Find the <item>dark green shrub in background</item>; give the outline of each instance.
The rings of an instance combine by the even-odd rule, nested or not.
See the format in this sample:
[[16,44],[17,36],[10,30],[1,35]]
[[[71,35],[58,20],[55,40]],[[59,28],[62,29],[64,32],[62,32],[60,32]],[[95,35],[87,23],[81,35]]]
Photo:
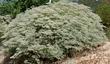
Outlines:
[[[49,2],[49,0],[3,0],[5,1],[1,3],[0,6],[0,15],[4,15],[9,14],[13,17],[17,16],[15,15],[21,12],[23,12],[27,9],[31,8],[33,6],[38,6],[43,5]],[[90,6],[94,11],[96,9],[97,5],[99,5],[102,0],[97,0],[99,1],[93,0],[69,0],[70,1],[76,2],[87,5],[88,6]],[[60,0],[52,0],[52,2],[58,1]],[[65,0],[65,1],[69,1],[67,0]]]
[[102,18],[103,22],[102,22],[106,27],[110,27],[110,4],[105,3],[104,5],[104,3],[102,4],[97,8],[96,13]]
[[107,27],[105,30],[107,36],[110,41],[110,27]]
[[81,4],[83,4],[87,6],[91,7],[92,10],[95,11],[97,7],[102,1],[103,0],[67,0],[70,1],[75,2]]
[[[33,6],[38,6],[43,5],[49,2],[49,0],[5,0],[5,2],[2,2],[0,5],[0,15],[5,15],[9,14],[10,15],[14,18],[16,15],[17,14],[21,12],[23,12],[27,9],[29,9]],[[57,1],[59,0],[54,0],[54,2]],[[53,3],[53,0],[52,1]]]
[[110,3],[108,2],[104,2],[107,0],[104,0],[102,4],[98,6],[97,10],[96,8],[96,13],[100,16],[103,22],[102,21],[103,25],[107,28],[104,28],[106,33],[109,38],[110,38]]
[[85,5],[91,7],[92,10],[95,11],[98,5],[101,4],[102,0],[79,0],[79,2],[77,2]]
[[[19,63],[26,64],[43,64],[42,61],[47,60],[45,59],[52,61],[50,62],[51,64],[53,60],[57,60],[63,58],[66,54],[70,52],[71,48],[74,52],[71,53],[75,53],[75,51],[81,51],[81,50],[94,48],[95,47],[100,44],[102,44],[105,39],[106,39],[105,35],[103,31],[103,25],[100,24],[101,20],[99,16],[95,14],[85,6],[83,5],[79,5],[75,3],[56,3],[54,4],[46,5],[37,7],[30,10],[28,10],[24,13],[18,14],[15,19],[13,19],[7,27],[3,37],[1,37],[5,39],[3,42],[4,47],[6,50],[8,52],[12,54],[10,62],[12,63],[10,64],[21,64]],[[48,62],[47,64],[49,64]]]

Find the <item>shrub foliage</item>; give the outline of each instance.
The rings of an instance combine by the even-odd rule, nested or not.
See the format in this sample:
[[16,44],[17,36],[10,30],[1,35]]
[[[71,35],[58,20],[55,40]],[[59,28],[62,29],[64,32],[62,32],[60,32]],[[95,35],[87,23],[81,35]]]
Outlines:
[[1,38],[5,38],[5,40],[3,42],[4,46],[9,53],[13,54],[12,57],[9,57],[13,60],[9,62],[13,63],[11,64],[20,64],[17,62],[21,62],[24,64],[42,64],[42,61],[46,59],[51,60],[60,59],[64,57],[64,55],[68,53],[70,49],[78,51],[85,49],[90,49],[102,43],[105,38],[106,38],[102,28],[103,28],[103,25],[100,24],[101,20],[99,16],[93,13],[92,12],[89,8],[83,5],[79,5],[75,3],[59,3],[58,1],[58,3],[42,6],[37,7],[30,10],[28,10],[24,13],[18,14],[16,18],[12,20],[6,29],[4,36]]
[[9,15],[5,16],[0,16],[0,45],[2,44],[1,41],[4,39],[1,38],[4,34],[5,29],[10,21],[11,21],[11,19]]

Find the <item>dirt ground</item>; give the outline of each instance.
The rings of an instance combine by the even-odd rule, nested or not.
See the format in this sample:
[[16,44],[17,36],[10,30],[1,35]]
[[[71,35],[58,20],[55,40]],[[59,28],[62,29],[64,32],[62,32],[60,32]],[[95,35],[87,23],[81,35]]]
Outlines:
[[4,57],[3,53],[4,52],[0,51],[0,64],[2,64]]
[[110,42],[106,42],[106,44],[98,48],[96,48],[98,49],[94,51],[94,52],[87,55],[86,56],[78,57],[75,58],[76,62],[76,64],[110,64]]
[[[87,55],[83,56],[79,56],[74,58],[68,59],[64,61],[61,63],[59,64],[110,64],[110,42],[106,42],[106,44],[102,46],[97,48],[96,50],[91,52],[92,53],[87,53]],[[3,52],[0,52],[0,64],[2,64],[3,59],[4,57]]]

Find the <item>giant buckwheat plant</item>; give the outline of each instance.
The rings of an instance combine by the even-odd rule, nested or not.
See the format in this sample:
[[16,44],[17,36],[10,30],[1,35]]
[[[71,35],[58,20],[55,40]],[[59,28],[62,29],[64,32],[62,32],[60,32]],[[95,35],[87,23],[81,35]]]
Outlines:
[[[1,38],[4,34],[5,29],[10,21],[11,21],[11,17],[8,15],[4,16],[0,16],[0,45],[2,44],[1,41],[4,39]],[[0,50],[1,50],[1,49],[0,48]]]
[[[99,16],[93,13],[92,12],[89,8],[83,5],[79,5],[75,3],[59,3],[58,1],[58,3],[42,6],[37,7],[30,10],[28,10],[24,13],[18,14],[16,18],[12,20],[6,29],[5,34],[2,38],[6,38],[5,39],[3,42],[4,46],[8,52],[12,54],[10,62],[12,64],[21,64],[19,63],[28,64],[43,64],[42,60],[43,61],[48,59],[48,60],[52,61],[56,59],[58,60],[59,59],[63,58],[69,51],[71,49],[78,51],[85,49],[90,49],[102,43],[105,39],[106,38],[102,28],[104,26],[100,24],[101,20]],[[73,53],[75,53],[74,51]]]

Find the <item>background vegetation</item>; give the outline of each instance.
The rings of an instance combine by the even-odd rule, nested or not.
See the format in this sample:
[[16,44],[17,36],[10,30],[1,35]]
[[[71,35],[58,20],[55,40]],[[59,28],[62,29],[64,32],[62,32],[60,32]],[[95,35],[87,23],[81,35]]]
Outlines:
[[106,33],[109,39],[110,37],[110,1],[108,0],[104,0],[102,4],[99,5],[96,11],[97,14],[102,18],[103,22],[102,21],[103,25],[107,28],[104,28]]
[[[12,16],[12,18],[15,18],[16,14],[20,14],[18,13],[23,12],[27,9],[29,9],[35,6],[38,6],[43,5],[49,2],[49,0],[3,0],[5,1],[1,2],[0,7],[0,15],[7,15],[8,14]],[[54,0],[54,2],[57,1],[59,0]],[[52,2],[53,2],[53,1],[52,0]]]

